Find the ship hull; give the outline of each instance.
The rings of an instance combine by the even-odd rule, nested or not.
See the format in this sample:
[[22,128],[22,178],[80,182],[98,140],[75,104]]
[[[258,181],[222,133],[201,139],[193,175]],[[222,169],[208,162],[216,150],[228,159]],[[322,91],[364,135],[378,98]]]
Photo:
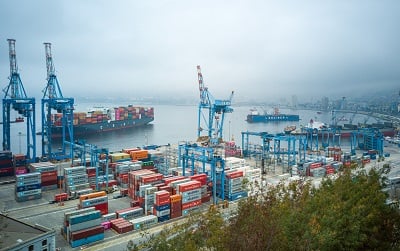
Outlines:
[[[143,117],[145,118],[136,119],[118,120],[112,121],[108,121],[96,123],[84,124],[74,125],[73,130],[74,137],[79,136],[93,134],[97,134],[109,132],[113,131],[126,130],[132,129],[140,126],[147,125],[155,119],[152,117]],[[51,137],[55,139],[62,137],[62,127],[57,126],[52,127],[52,132]]]
[[251,114],[247,115],[247,122],[252,123],[261,123],[270,122],[289,121],[298,121],[300,120],[299,115],[291,115],[286,114],[272,115],[256,115]]

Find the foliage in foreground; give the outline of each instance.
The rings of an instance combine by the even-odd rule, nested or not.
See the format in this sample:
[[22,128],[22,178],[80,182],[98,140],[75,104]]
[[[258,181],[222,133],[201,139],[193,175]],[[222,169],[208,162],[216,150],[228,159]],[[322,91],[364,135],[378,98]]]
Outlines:
[[161,234],[151,239],[148,244],[151,250],[400,250],[400,215],[398,209],[393,208],[385,203],[387,196],[382,190],[382,174],[374,169],[368,173],[361,171],[354,174],[349,171],[345,171],[335,180],[327,179],[323,180],[318,190],[305,180],[294,181],[286,185],[282,182],[274,187],[261,188],[252,196],[240,202],[237,213],[227,224],[218,210],[211,209],[205,214],[193,215],[182,225],[163,230]]

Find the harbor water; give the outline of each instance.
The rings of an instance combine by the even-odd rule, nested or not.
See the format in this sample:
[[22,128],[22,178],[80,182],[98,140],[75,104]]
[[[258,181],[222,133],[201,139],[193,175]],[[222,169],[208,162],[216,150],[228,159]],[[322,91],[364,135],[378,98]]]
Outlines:
[[[198,112],[198,105],[152,105],[134,104],[132,105],[150,106],[154,107],[155,118],[153,122],[145,126],[126,130],[109,132],[101,134],[88,135],[74,139],[77,140],[83,140],[87,143],[103,148],[107,148],[111,151],[118,151],[124,148],[140,147],[144,145],[154,145],[177,144],[186,141],[194,142],[197,138]],[[332,117],[331,112],[323,112],[311,110],[287,109],[280,109],[280,113],[295,114],[299,114],[301,120],[297,122],[285,122],[249,123],[245,120],[247,115],[254,106],[237,106],[233,105],[233,113],[226,114],[224,122],[223,133],[225,141],[234,140],[240,147],[242,143],[242,132],[267,132],[272,134],[283,133],[284,128],[289,125],[294,125],[298,128],[309,123],[310,119],[327,123],[331,123]],[[26,141],[26,122],[11,123],[11,151],[14,153],[26,153]],[[343,114],[337,113],[335,117],[341,119],[340,123],[349,123],[349,119],[353,119],[353,124],[366,121],[365,116],[358,114],[352,118],[352,114]],[[36,131],[41,132],[41,108],[37,104],[36,111]],[[86,111],[91,107],[100,105],[89,103],[82,103],[76,105],[75,111]],[[41,135],[36,135],[36,155],[41,157]],[[100,104],[105,107],[114,107],[127,104]],[[370,118],[368,123],[376,123],[376,119]],[[53,146],[57,147],[60,145],[54,142]]]

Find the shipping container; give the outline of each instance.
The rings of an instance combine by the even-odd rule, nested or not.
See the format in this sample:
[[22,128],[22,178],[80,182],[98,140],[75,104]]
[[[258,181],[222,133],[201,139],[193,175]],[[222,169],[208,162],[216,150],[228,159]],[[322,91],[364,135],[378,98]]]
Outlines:
[[75,215],[71,217],[70,216],[69,224],[72,225],[96,219],[101,218],[101,214],[99,210],[98,212],[97,210],[95,211],[87,212],[79,215]]
[[70,240],[78,240],[84,238],[86,238],[90,236],[102,233],[104,233],[104,228],[101,224],[100,226],[96,226],[91,228],[80,230],[81,231],[70,232]]
[[89,244],[94,242],[99,241],[104,239],[104,233],[100,233],[100,234],[90,236],[86,238],[81,239],[73,241],[70,242],[72,248],[75,248],[84,245]]
[[79,223],[73,225],[69,225],[68,227],[71,232],[77,231],[85,229],[90,228],[101,225],[101,218],[97,218],[92,220]]

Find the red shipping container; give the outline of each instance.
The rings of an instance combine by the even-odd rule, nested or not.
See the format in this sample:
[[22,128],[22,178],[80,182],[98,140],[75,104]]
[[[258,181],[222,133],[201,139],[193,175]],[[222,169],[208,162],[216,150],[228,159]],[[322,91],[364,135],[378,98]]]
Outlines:
[[133,207],[139,207],[140,205],[139,201],[137,200],[133,200],[130,202],[130,206]]
[[178,211],[174,212],[171,211],[170,218],[173,219],[179,217],[183,216],[182,215],[182,211]]
[[190,202],[182,204],[182,210],[183,210],[193,207],[201,205],[201,199],[200,199],[198,200],[197,200]]
[[77,240],[89,237],[90,236],[102,233],[104,233],[104,228],[101,224],[100,226],[98,226],[82,230],[73,232],[70,232],[70,239],[73,240]]
[[68,199],[68,194],[66,193],[59,193],[61,194],[57,194],[54,196],[54,200],[57,201],[64,201]]
[[192,190],[197,189],[201,187],[201,183],[197,181],[190,181],[188,182],[182,183],[177,185],[178,188],[176,189],[180,192],[178,193],[186,192]]
[[159,191],[160,191],[164,190],[169,192],[171,195],[173,192],[173,191],[172,187],[168,186],[161,186],[160,188],[159,186]]
[[201,198],[201,202],[204,203],[209,202],[211,197],[210,195],[207,195]]
[[165,185],[169,185],[171,182],[179,180],[185,179],[188,177],[180,176],[174,176],[172,177],[164,178],[164,181]]
[[57,171],[51,171],[47,172],[42,172],[41,175],[42,178],[48,176],[56,176],[57,178]]
[[235,172],[230,172],[224,175],[230,179],[236,178],[243,177],[243,171],[233,171]]
[[0,173],[14,173],[14,168],[12,167],[8,167],[10,168],[0,168]]
[[207,182],[207,175],[203,173],[204,174],[198,174],[188,177],[192,180],[199,181],[203,187],[204,184],[205,186]]
[[147,184],[152,182],[161,181],[163,177],[163,176],[164,175],[156,173],[158,174],[153,174],[140,177],[140,183],[143,184]]
[[105,203],[101,204],[99,204],[94,206],[96,210],[99,210],[100,211],[102,215],[108,214],[108,202]]

